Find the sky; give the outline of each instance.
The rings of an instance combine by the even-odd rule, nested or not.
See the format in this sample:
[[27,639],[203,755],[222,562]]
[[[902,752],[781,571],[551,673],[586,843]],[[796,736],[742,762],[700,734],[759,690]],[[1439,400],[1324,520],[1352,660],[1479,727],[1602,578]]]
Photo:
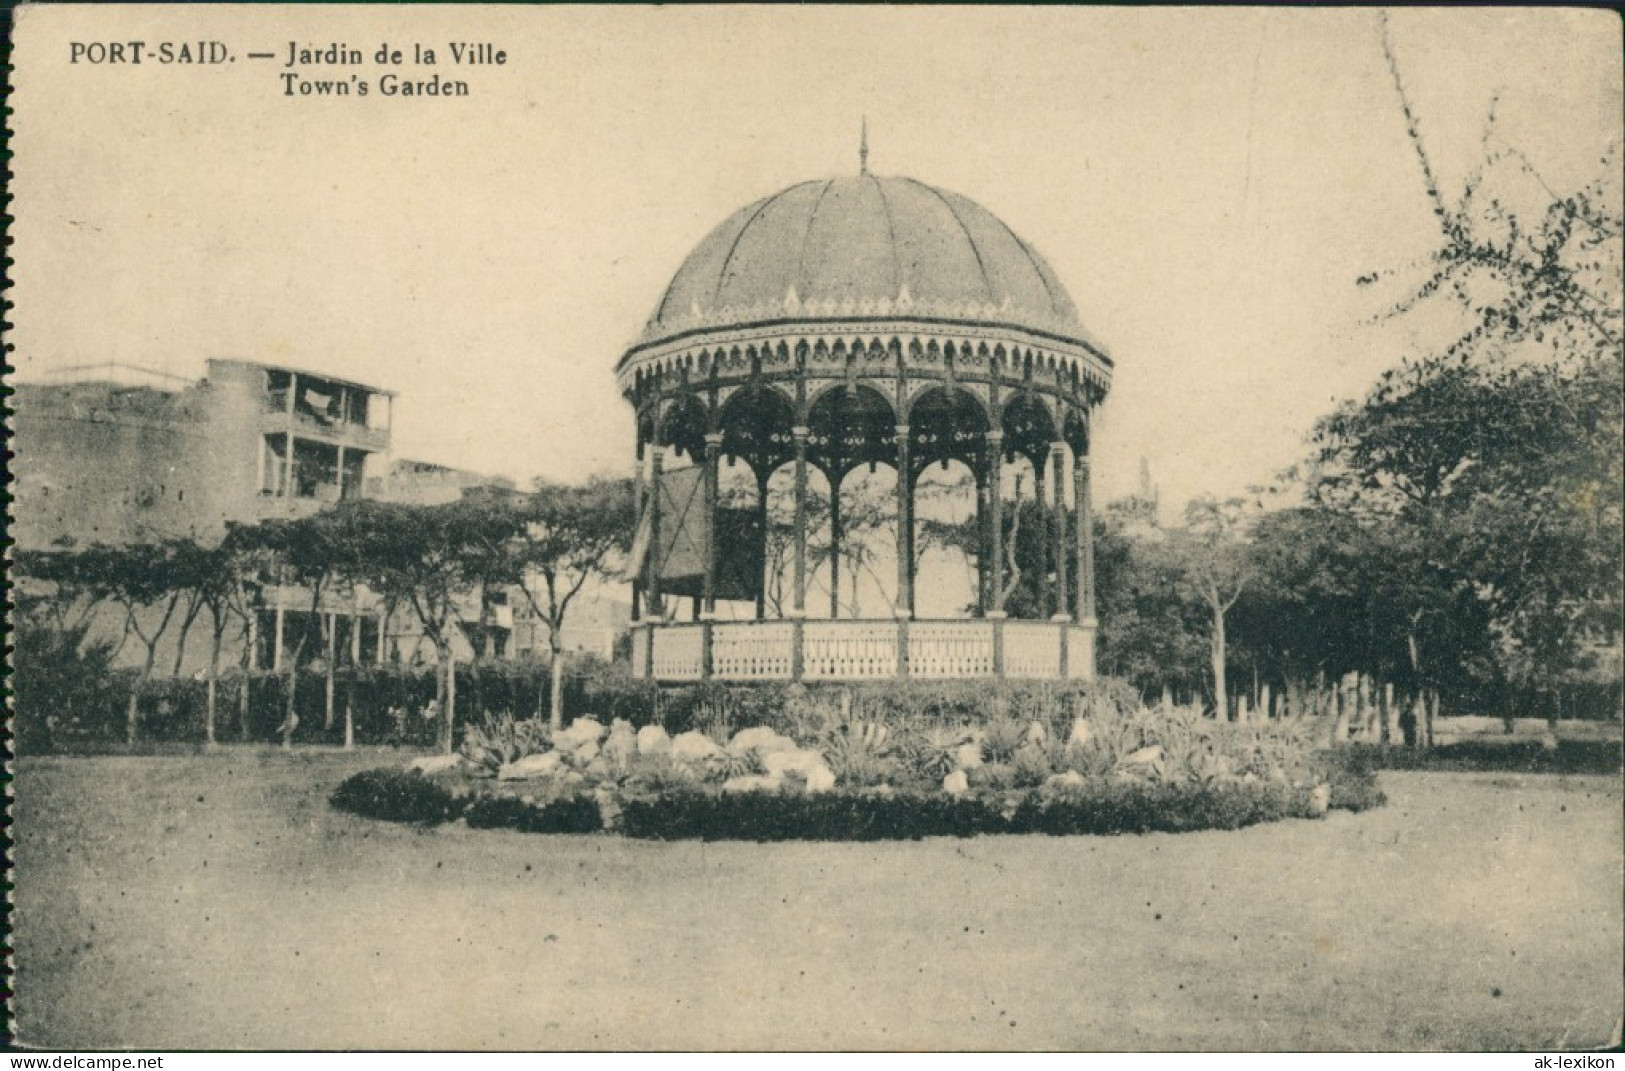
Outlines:
[[[1377,10],[921,8],[53,7],[21,8],[14,38],[14,278],[10,358],[21,381],[81,363],[116,361],[197,377],[211,356],[290,364],[396,390],[394,454],[521,479],[631,471],[634,430],[611,373],[689,250],[734,209],[801,180],[856,172],[859,124],[867,116],[871,171],[910,177],[966,195],[995,213],[1048,258],[1117,368],[1094,441],[1097,496],[1105,501],[1134,490],[1143,457],[1167,504],[1262,483],[1303,455],[1314,418],[1363,390],[1417,345],[1413,325],[1369,321],[1378,308],[1356,277],[1414,263],[1438,238],[1381,49]],[[1473,166],[1492,97],[1501,138],[1520,147],[1557,189],[1590,181],[1622,122],[1619,20],[1604,11],[1395,9],[1392,44],[1447,191]],[[290,46],[360,48],[369,62],[326,72],[378,81],[377,48],[435,47],[443,64],[399,73],[465,78],[468,98],[286,97],[281,76]],[[71,63],[73,42],[220,40],[234,60],[218,65]],[[489,42],[507,53],[505,65],[451,68],[449,42]]]

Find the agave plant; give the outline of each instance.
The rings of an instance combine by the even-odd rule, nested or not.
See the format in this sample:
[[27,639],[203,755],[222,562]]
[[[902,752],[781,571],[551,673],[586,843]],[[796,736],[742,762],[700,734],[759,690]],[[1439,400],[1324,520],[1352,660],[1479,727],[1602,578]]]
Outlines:
[[936,727],[921,729],[911,734],[907,742],[907,749],[910,766],[921,776],[934,781],[949,773],[958,766],[958,750],[972,739],[971,733],[965,727]]
[[1017,749],[1013,756],[1011,765],[1013,769],[1016,785],[1023,787],[1032,787],[1043,783],[1053,771],[1050,762],[1050,757],[1045,748],[1035,743],[1029,743]]
[[1027,741],[1027,726],[1018,719],[1010,718],[1000,718],[989,721],[982,733],[981,743],[984,761],[995,764],[1007,764],[1013,761],[1015,754]]
[[529,719],[517,720],[507,711],[495,713],[486,713],[479,722],[465,726],[460,752],[464,759],[479,771],[492,775],[503,766],[530,755],[545,752],[549,747],[546,726]]
[[723,751],[707,761],[707,774],[709,780],[724,781],[737,777],[759,775],[765,771],[761,757],[755,749],[747,749],[742,751]]
[[884,783],[895,773],[897,764],[892,755],[893,748],[889,728],[877,723],[859,720],[848,722],[824,738],[822,750],[831,769],[839,782],[864,787]]

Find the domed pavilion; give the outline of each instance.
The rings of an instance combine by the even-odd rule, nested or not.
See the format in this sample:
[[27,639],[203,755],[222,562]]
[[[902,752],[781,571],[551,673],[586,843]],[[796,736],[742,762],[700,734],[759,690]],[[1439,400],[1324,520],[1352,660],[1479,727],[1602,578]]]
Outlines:
[[[633,673],[656,681],[843,681],[890,678],[1092,679],[1095,630],[1089,446],[1091,413],[1109,390],[1112,360],[1081,326],[1073,300],[1037,250],[986,209],[965,197],[908,178],[875,176],[865,167],[856,175],[803,182],[745,206],[721,222],[685,259],[617,368],[618,386],[636,412],[638,534],[634,548]],[[845,617],[832,594],[828,617],[809,615],[809,474],[821,474],[828,491],[823,547],[841,545],[841,484],[857,469],[895,471],[895,578],[885,616]],[[975,603],[956,618],[925,620],[915,616],[915,494],[922,472],[953,461],[968,467],[976,483]],[[1029,462],[1044,535],[1040,619],[1016,620],[1004,612],[1013,572],[1008,469]],[[793,472],[791,539],[782,572],[783,613],[769,614],[764,596],[769,480],[785,468]],[[746,466],[755,483],[754,518],[719,501],[719,465]],[[747,619],[718,619],[717,598],[756,603]],[[824,554],[830,592],[839,591],[840,553]],[[691,620],[676,620],[676,598],[691,599]]]

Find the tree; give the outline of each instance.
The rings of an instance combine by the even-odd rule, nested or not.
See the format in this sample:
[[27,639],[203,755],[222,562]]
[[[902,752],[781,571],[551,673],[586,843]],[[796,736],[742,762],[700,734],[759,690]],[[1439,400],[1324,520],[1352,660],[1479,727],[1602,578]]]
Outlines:
[[[516,583],[534,614],[546,624],[550,655],[550,724],[555,730],[563,727],[563,629],[572,602],[590,580],[609,581],[625,556],[635,523],[630,480],[595,478],[582,485],[567,485],[538,480],[529,495],[505,496],[496,503],[508,516],[497,513],[485,527],[486,539],[504,537],[508,568],[505,573]],[[493,567],[492,575],[502,576],[504,571]]]
[[[298,665],[312,636],[328,639],[330,626],[321,609],[330,587],[350,585],[362,571],[352,505],[346,505],[291,520],[271,519],[243,531],[241,548],[250,552],[262,571],[259,583],[276,585],[282,598],[288,587],[301,587],[308,595],[308,611],[292,650],[283,656],[285,714],[281,729],[284,748],[290,748],[298,722],[296,701]],[[327,658],[326,664],[331,698],[332,660]],[[328,721],[333,716],[328,702]]]
[[1215,714],[1221,720],[1228,720],[1226,616],[1252,580],[1253,566],[1247,543],[1251,518],[1245,502],[1237,497],[1221,502],[1209,495],[1190,502],[1185,508],[1183,528],[1170,533],[1167,549],[1172,553],[1182,583],[1209,614],[1209,644]]
[[271,571],[266,552],[258,546],[251,529],[233,525],[221,544],[206,554],[195,591],[197,600],[208,609],[210,617],[210,652],[206,680],[205,719],[205,745],[216,743],[218,686],[225,635],[232,620],[239,622],[242,679],[239,697],[242,736],[247,739],[248,668],[253,658],[251,643],[253,616],[256,612],[263,578]]
[[139,729],[141,693],[153,675],[158,645],[166,634],[184,594],[197,588],[207,570],[206,551],[193,541],[174,539],[152,544],[137,544],[113,547],[91,547],[77,553],[80,575],[96,599],[114,603],[123,611],[123,641],[134,635],[144,646],[137,684],[127,698],[126,731],[127,743],[135,744]]
[[1498,640],[1501,671],[1552,690],[1566,673],[1582,666],[1586,634],[1598,617],[1617,617],[1625,589],[1621,518],[1625,481],[1618,444],[1625,431],[1625,357],[1622,353],[1621,224],[1617,140],[1602,158],[1600,178],[1570,193],[1558,193],[1522,151],[1499,135],[1493,100],[1481,144],[1482,158],[1454,197],[1442,188],[1383,18],[1381,41],[1428,201],[1439,228],[1438,243],[1419,268],[1373,271],[1356,280],[1363,287],[1402,282],[1408,289],[1378,315],[1450,327],[1443,339],[1382,377],[1364,401],[1345,406],[1316,426],[1315,499],[1368,521],[1398,526],[1397,544],[1416,548],[1408,570],[1412,582],[1400,594],[1408,601],[1410,661],[1420,678],[1437,677],[1428,652],[1447,649],[1449,637],[1431,633],[1456,618],[1469,599],[1481,605]]
[[463,501],[427,506],[360,500],[344,503],[328,513],[348,548],[343,567],[351,583],[364,583],[391,604],[409,606],[436,652],[436,702],[441,712],[440,748],[450,754],[455,742],[455,715],[452,641],[460,604],[468,594],[493,574],[493,548],[503,541],[489,526],[498,511]]
[[1169,687],[1193,694],[1199,692],[1210,647],[1204,617],[1185,595],[1176,556],[1167,548],[1169,533],[1160,527],[1139,523],[1130,503],[1112,503],[1095,518],[1096,597],[1100,621],[1099,662],[1101,672],[1126,679],[1145,697]]

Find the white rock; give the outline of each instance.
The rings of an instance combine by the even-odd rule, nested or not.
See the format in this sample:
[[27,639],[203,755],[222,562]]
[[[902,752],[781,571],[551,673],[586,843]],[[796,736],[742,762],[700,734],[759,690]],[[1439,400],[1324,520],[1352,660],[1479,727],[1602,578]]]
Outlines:
[[591,717],[576,718],[568,727],[553,735],[553,745],[560,750],[575,750],[588,744],[596,744],[604,738],[608,731],[602,723]]
[[827,765],[822,755],[817,750],[799,749],[772,751],[762,755],[762,762],[765,772],[770,775],[781,775],[786,772],[794,771],[807,777],[813,770]]
[[498,768],[497,775],[498,780],[520,780],[549,777],[557,773],[562,766],[562,757],[556,750],[544,753],[526,756]]
[[729,779],[722,784],[721,791],[728,793],[750,792],[757,791],[777,791],[783,786],[782,778],[763,774],[740,776]]
[[967,776],[963,768],[951,772],[945,776],[942,784],[943,790],[951,795],[959,795],[967,791],[969,786]]
[[692,762],[702,761],[716,756],[722,753],[722,749],[701,732],[691,731],[680,734],[671,741],[670,752],[674,758]]
[[805,791],[810,794],[826,792],[834,788],[836,783],[836,777],[825,764],[815,768],[807,773]]
[[1083,786],[1087,781],[1082,774],[1075,770],[1069,770],[1062,773],[1053,775],[1047,779],[1046,784],[1052,787],[1061,788],[1074,788]]
[[1136,750],[1120,760],[1122,765],[1152,765],[1159,764],[1163,761],[1164,755],[1163,748],[1159,745],[1153,745]]
[[637,740],[636,735],[629,722],[617,718],[612,725],[603,746],[603,752],[617,761],[628,760],[637,753]]
[[983,765],[982,751],[980,743],[974,741],[965,743],[957,748],[955,754],[955,764],[958,769],[964,771],[975,769]]
[[406,772],[414,772],[422,774],[432,774],[457,769],[461,763],[461,756],[456,754],[425,756],[413,760],[406,768]]
[[728,744],[728,750],[737,754],[752,750],[763,756],[775,752],[799,749],[794,741],[781,735],[769,727],[754,727],[739,731]]
[[638,730],[635,738],[639,755],[652,756],[670,752],[672,747],[671,738],[663,727],[656,725],[648,725]]
[[1069,744],[1077,746],[1084,746],[1092,739],[1094,734],[1090,720],[1081,717],[1074,720],[1071,727],[1068,740]]

